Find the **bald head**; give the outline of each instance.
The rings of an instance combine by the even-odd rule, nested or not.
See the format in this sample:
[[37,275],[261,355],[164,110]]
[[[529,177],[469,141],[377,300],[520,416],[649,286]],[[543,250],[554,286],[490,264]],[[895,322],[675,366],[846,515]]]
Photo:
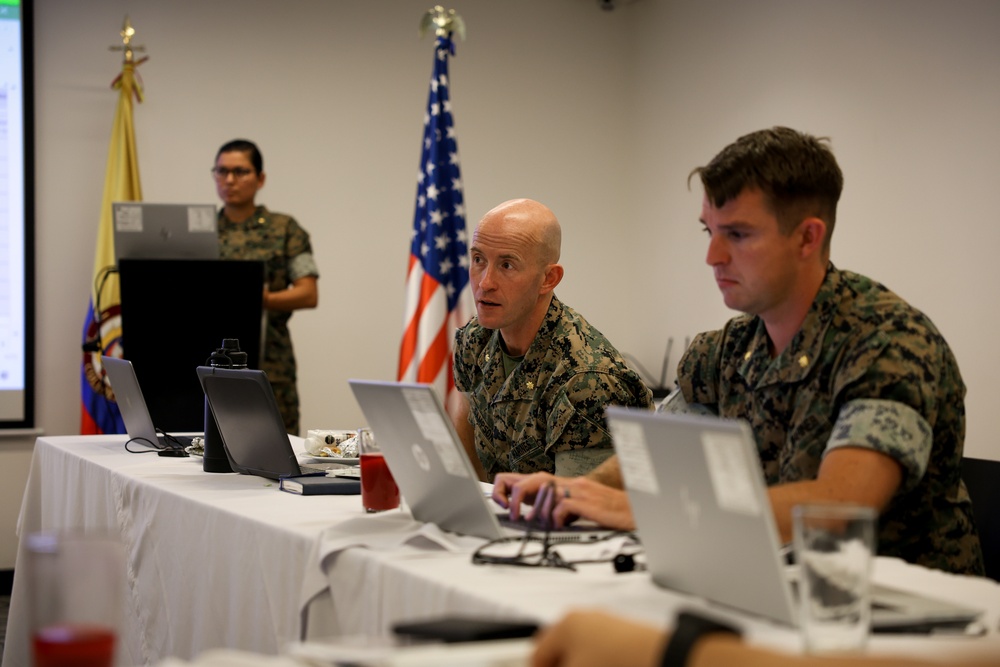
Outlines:
[[496,239],[503,238],[509,242],[513,242],[536,255],[535,258],[541,266],[558,263],[560,257],[561,245],[561,227],[553,212],[543,204],[529,199],[513,199],[500,204],[485,214],[477,226],[474,233],[473,244],[480,237]]
[[517,356],[525,354],[545,317],[554,295],[553,291],[563,277],[563,268],[559,263],[561,232],[559,224],[551,210],[537,202],[525,199],[506,201],[484,215],[474,231],[471,245],[469,274],[479,322],[486,329],[499,330],[508,355]]

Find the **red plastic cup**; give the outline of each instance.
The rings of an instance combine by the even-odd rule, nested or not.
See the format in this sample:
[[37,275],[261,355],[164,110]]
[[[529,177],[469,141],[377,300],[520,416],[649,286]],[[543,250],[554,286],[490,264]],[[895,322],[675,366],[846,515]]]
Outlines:
[[118,538],[105,534],[59,533],[30,534],[27,542],[30,628],[34,667],[112,667],[115,661],[116,640],[125,588],[126,574],[124,550]]
[[59,624],[46,626],[35,631],[33,637],[34,667],[111,667],[114,661],[115,632],[109,627],[94,625]]
[[362,504],[366,512],[373,513],[393,509],[399,507],[400,501],[399,490],[370,429],[364,428],[358,430],[358,448],[360,461],[361,491]]

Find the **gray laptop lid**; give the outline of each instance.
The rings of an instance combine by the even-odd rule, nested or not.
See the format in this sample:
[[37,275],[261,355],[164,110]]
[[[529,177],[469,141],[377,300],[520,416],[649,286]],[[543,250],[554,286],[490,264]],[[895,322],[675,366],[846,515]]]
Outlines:
[[[486,496],[460,439],[436,391],[431,385],[351,379],[349,384],[380,446],[389,468],[414,517],[420,521],[434,523],[444,530],[491,539],[524,535],[525,531],[543,531],[541,527],[523,521],[509,522],[503,509]],[[594,540],[614,532],[587,522],[579,522],[564,529],[548,531],[550,538],[562,541]]]
[[783,565],[778,555],[779,544],[770,504],[761,480],[759,459],[748,427],[744,422],[712,420],[711,424],[698,417],[668,415],[610,407],[606,411],[614,445],[652,578],[657,584],[791,624],[797,621]]
[[[746,422],[704,416],[667,414],[611,406],[605,412],[651,575],[656,584],[792,625],[798,624],[798,611],[773,516],[753,435]],[[935,625],[960,625],[976,619],[982,611],[903,591],[873,586],[872,626],[877,630],[924,630]]]
[[380,446],[389,468],[415,519],[436,524],[444,530],[491,539],[506,535],[496,516],[498,507],[487,499],[471,464],[436,391],[429,385],[350,379],[349,383],[357,401]]
[[213,204],[183,204],[132,202],[113,202],[112,210],[116,261],[123,258],[137,259],[219,259],[216,209]]
[[238,472],[275,479],[285,476],[299,475],[301,470],[285,429],[270,385],[264,372],[259,370],[197,367],[197,374],[215,420],[232,468]]
[[160,441],[149,413],[131,362],[127,360],[113,357],[102,356],[102,364],[105,369],[115,396],[129,438],[144,440],[154,447]]

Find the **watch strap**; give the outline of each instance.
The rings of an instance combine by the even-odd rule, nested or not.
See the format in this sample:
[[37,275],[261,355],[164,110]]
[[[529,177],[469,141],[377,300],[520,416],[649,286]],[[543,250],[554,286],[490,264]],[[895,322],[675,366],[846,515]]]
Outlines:
[[734,626],[693,613],[685,611],[680,613],[677,617],[674,630],[668,643],[661,662],[661,667],[686,667],[690,652],[701,637],[708,634],[722,633],[742,636],[741,631]]

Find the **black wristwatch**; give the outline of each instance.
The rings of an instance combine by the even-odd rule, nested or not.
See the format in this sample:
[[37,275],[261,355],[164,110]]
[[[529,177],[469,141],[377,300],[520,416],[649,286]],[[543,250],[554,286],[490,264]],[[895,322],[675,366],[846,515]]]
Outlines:
[[685,667],[690,653],[696,642],[704,635],[718,633],[722,633],[742,636],[742,632],[734,626],[707,618],[691,612],[681,612],[677,617],[674,630],[662,657],[661,667]]

